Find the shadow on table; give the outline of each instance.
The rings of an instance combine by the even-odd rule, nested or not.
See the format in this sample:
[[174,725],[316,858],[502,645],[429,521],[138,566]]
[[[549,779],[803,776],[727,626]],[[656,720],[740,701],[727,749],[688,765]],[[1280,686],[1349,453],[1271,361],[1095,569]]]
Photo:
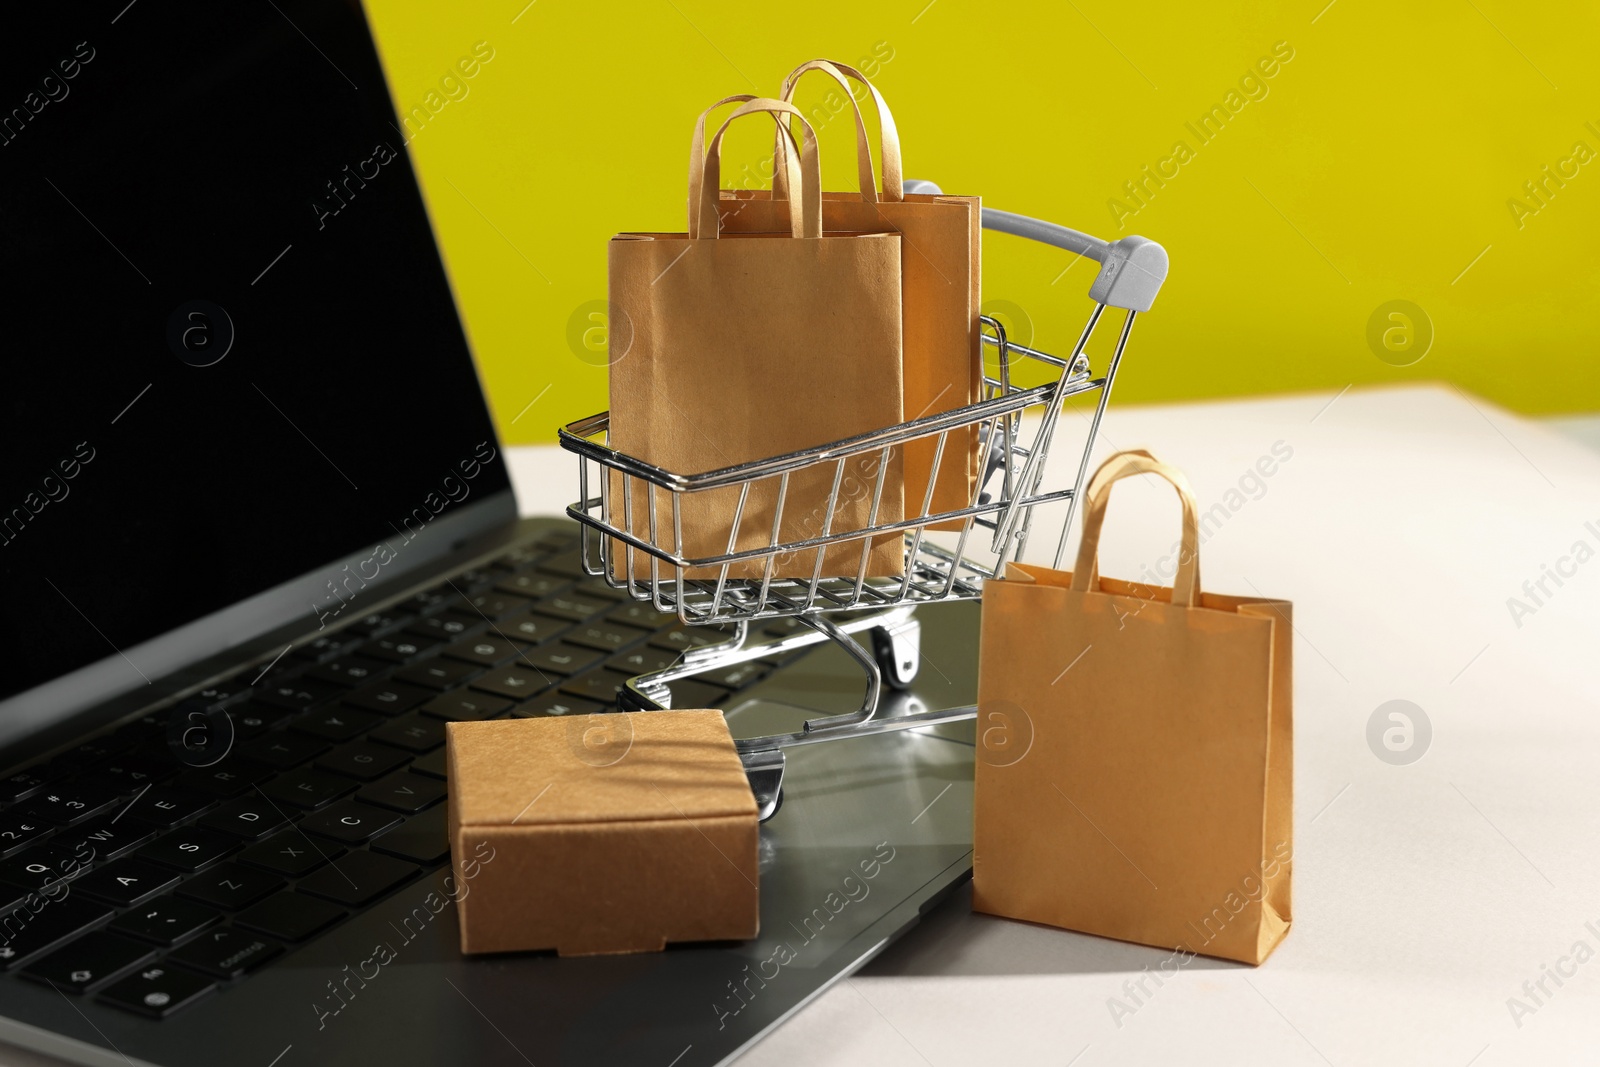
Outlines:
[[[861,970],[862,976],[967,976],[1069,974],[1137,972],[1146,967],[1154,967],[1171,955],[1171,950],[1153,948],[971,912],[971,884],[969,880]],[[1238,969],[1245,965],[1197,956],[1183,964],[1183,970]]]

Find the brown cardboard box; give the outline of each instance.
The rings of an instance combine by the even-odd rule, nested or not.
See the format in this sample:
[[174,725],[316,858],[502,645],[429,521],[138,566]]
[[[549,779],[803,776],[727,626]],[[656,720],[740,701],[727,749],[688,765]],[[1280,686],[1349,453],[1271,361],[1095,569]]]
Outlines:
[[454,722],[447,725],[450,840],[457,884],[463,953],[554,949],[562,956],[658,951],[668,942],[751,938],[758,932],[757,808],[722,713],[715,710],[678,710],[573,717]]

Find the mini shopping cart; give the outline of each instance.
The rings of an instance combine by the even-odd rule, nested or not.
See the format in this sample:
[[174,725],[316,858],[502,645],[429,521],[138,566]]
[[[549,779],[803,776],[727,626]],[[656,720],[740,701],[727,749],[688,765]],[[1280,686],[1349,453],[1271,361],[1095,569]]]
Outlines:
[[[1001,322],[984,316],[982,341],[998,358],[985,361],[983,399],[971,405],[804,450],[702,473],[667,471],[608,447],[609,412],[575,422],[560,431],[561,445],[579,457],[580,498],[567,512],[582,525],[585,570],[691,626],[725,626],[728,636],[693,648],[668,668],[630,679],[618,701],[627,710],[669,710],[670,684],[708,671],[777,655],[832,639],[861,666],[867,679],[864,700],[855,712],[809,719],[798,732],[736,741],[764,820],[779,805],[787,747],[974,719],[975,706],[879,717],[882,686],[905,690],[918,670],[920,629],[913,612],[918,605],[979,598],[983,582],[1019,559],[1036,536],[1035,514],[1060,515],[1052,565],[1059,567],[1093,446],[1135,317],[1149,309],[1166,275],[1168,259],[1161,245],[1134,235],[1110,243],[1055,224],[984,208],[982,227],[1057,246],[1100,263],[1089,293],[1094,305],[1070,355],[1062,358],[1011,340]],[[934,471],[952,435],[963,441],[976,428],[981,466],[974,494],[963,509],[931,511],[932,481],[918,511],[907,499],[904,518],[879,522],[878,512],[891,450],[921,439],[935,439]],[[680,507],[686,495],[731,487],[741,490],[730,520],[728,552],[713,556],[685,557]],[[782,542],[779,532],[791,476],[818,467],[833,473],[818,535]],[[1066,399],[1099,391],[1068,485],[1052,485],[1045,475]],[[846,470],[854,460],[866,460],[876,472],[868,524],[831,532]],[[776,485],[777,508],[766,545],[734,551],[750,487],[765,480]],[[899,534],[906,540],[903,575],[867,578],[867,552],[876,537]],[[1108,306],[1126,312],[1103,374],[1094,377],[1085,349]],[[857,577],[822,577],[824,550],[848,542],[862,544]],[[786,618],[802,623],[776,641],[751,642],[751,623]],[[811,578],[774,578],[774,561],[816,554]],[[1024,388],[1013,381],[1013,363],[1042,364],[1047,382]],[[761,578],[729,578],[731,565],[752,560],[765,571]],[[907,192],[938,193],[932,182],[905,183]],[[636,517],[634,494],[647,495],[646,520]],[[787,501],[792,506],[814,507],[815,501]],[[869,633],[869,648],[851,635]],[[716,578],[688,578],[689,570]]]

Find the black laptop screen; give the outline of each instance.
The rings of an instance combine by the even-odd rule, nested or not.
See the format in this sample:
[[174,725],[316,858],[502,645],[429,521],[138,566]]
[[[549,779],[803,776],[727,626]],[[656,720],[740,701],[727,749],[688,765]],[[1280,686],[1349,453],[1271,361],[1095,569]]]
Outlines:
[[212,613],[346,555],[370,548],[375,572],[404,550],[405,534],[439,515],[508,488],[508,479],[374,49],[357,6],[328,0],[221,3],[35,3],[10,10],[0,42],[0,257],[4,387],[0,387],[0,701]]

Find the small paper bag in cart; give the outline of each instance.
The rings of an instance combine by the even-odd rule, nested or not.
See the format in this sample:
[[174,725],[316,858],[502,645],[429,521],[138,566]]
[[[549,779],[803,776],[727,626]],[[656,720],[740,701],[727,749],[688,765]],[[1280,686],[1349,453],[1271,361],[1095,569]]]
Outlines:
[[[1140,451],[1109,458],[1091,480],[1084,502],[1082,541],[1073,573],[1016,563],[983,590],[976,775],[973,909],[1163,948],[1260,964],[1286,935],[1291,922],[1292,804],[1291,607],[1288,602],[1201,592],[1198,561],[1199,528],[1194,497],[1182,473]],[[1183,505],[1183,534],[1174,587],[1169,589],[1099,577],[1096,553],[1111,486],[1122,477],[1152,473],[1174,485]]]
[[[700,158],[703,125],[697,126],[690,172],[690,231],[686,234],[620,234],[609,243],[609,286],[613,314],[631,323],[632,347],[610,369],[610,447],[677,474],[697,474],[786,454],[896,425],[902,421],[901,237],[893,232],[823,233],[817,141],[797,109],[779,100],[748,98],[715,133]],[[701,558],[836,535],[902,519],[902,458],[895,448],[885,463],[875,454],[870,470],[842,472],[829,462],[749,483],[681,494],[655,493],[655,543],[674,550],[681,527],[681,557]],[[800,118],[804,142],[784,157],[788,177],[802,194],[786,203],[780,228],[772,232],[719,234],[716,206],[723,135],[734,120],[759,111]],[[820,562],[823,577],[902,574],[903,538],[899,533],[838,543],[824,549],[777,554],[772,578],[810,577]],[[650,539],[650,500],[645,482],[633,480],[631,506],[623,501],[623,477],[613,476],[611,507],[640,539]],[[759,556],[730,565],[730,578],[762,578],[768,562]],[[633,576],[649,577],[651,557],[635,550]],[[687,578],[717,578],[718,567],[689,567]],[[626,577],[625,553],[619,543],[613,573]]]
[[[981,202],[978,196],[905,193],[899,130],[885,99],[860,70],[842,63],[814,59],[795,68],[782,83],[781,99],[791,102],[799,80],[809,72],[822,72],[837,82],[842,101],[831,95],[810,112],[820,125],[832,109],[853,117],[856,129],[858,190],[822,192],[823,232],[889,230],[901,234],[904,367],[904,418],[910,420],[941,413],[983,400],[982,344],[979,321],[981,297]],[[930,513],[960,510],[973,502],[977,477],[978,431],[974,425],[947,433],[942,449],[937,438],[927,437],[906,443],[904,459],[905,502],[912,514],[920,514],[926,499]],[[773,166],[773,190],[723,191],[717,204],[723,233],[778,229],[789,193],[783,166]],[[876,111],[881,143],[881,183],[875,184],[871,147],[862,105]],[[777,137],[774,162],[783,160],[785,139]],[[865,89],[859,104],[848,79],[852,79]],[[959,520],[933,529],[960,529]]]

